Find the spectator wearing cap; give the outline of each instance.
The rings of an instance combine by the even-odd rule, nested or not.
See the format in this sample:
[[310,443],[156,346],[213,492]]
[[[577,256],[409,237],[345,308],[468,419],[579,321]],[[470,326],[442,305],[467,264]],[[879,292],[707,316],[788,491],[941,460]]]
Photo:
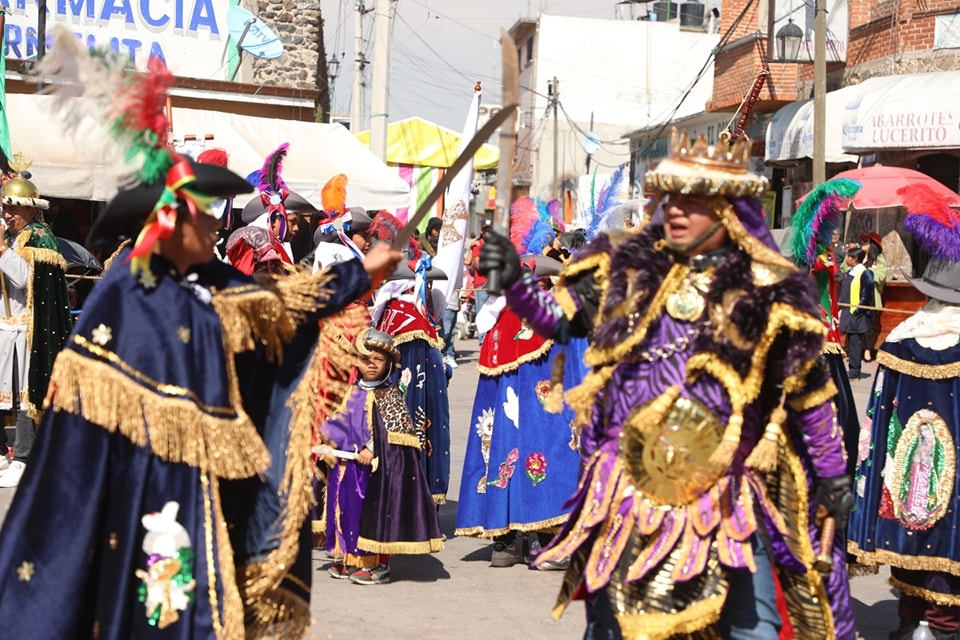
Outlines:
[[882,294],[887,272],[887,263],[883,254],[882,239],[875,231],[859,235],[861,247],[865,253],[864,265],[873,272],[874,282],[875,299],[874,306],[879,310],[874,315],[873,324],[864,341],[864,360],[871,363],[874,359],[876,344],[880,331],[880,310],[882,306]]

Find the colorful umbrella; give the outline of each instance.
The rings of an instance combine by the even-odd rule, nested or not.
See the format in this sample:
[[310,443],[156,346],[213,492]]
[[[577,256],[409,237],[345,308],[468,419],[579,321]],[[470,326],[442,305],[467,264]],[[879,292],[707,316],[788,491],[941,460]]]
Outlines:
[[902,187],[918,184],[926,185],[944,198],[951,207],[960,207],[960,196],[933,178],[912,169],[879,165],[874,165],[869,167],[854,169],[839,173],[833,178],[848,178],[860,182],[863,186],[852,199],[853,208],[860,210],[903,206],[903,198],[896,192]]

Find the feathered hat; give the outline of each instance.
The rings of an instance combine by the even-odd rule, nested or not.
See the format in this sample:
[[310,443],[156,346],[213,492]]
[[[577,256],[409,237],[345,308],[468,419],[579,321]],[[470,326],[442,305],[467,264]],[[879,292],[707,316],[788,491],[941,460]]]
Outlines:
[[321,197],[323,210],[328,219],[318,227],[314,237],[315,245],[321,242],[339,242],[352,250],[359,257],[360,253],[351,239],[354,233],[367,233],[374,221],[363,208],[357,207],[346,208],[346,190],[348,179],[345,174],[337,174],[330,179],[321,190]]
[[518,199],[511,205],[510,228],[510,238],[525,265],[531,269],[537,277],[557,274],[562,268],[562,263],[544,255],[544,251],[549,248],[557,234],[548,222],[551,218],[548,205],[542,201],[524,196]]
[[807,195],[791,220],[793,231],[789,244],[795,263],[801,267],[809,268],[830,243],[832,231],[838,227],[847,201],[855,195],[862,185],[857,181],[845,178],[838,178],[820,184]]
[[18,152],[10,159],[9,164],[11,171],[15,172],[15,176],[5,181],[0,192],[2,196],[2,204],[10,206],[20,206],[33,207],[39,210],[47,210],[49,206],[49,201],[40,197],[39,191],[35,184],[28,179],[33,176],[27,171],[32,164],[23,154]]
[[137,74],[132,70],[126,57],[111,51],[92,52],[65,27],[55,27],[53,47],[35,67],[40,76],[53,81],[50,87],[66,120],[66,129],[74,131],[90,105],[100,114],[99,119],[108,124],[113,140],[102,151],[107,158],[118,146],[123,153],[121,165],[124,186],[94,223],[89,241],[95,245],[113,241],[140,227],[131,256],[133,273],[145,267],[156,242],[170,237],[175,229],[178,210],[182,207],[192,215],[213,215],[209,205],[217,199],[251,191],[250,186],[239,176],[217,165],[198,164],[174,151],[168,143],[168,118],[165,111],[167,92],[174,78],[159,57],[150,58],[147,74]]
[[267,156],[261,169],[250,174],[247,179],[259,192],[260,197],[251,199],[242,210],[241,218],[247,225],[266,215],[268,225],[275,219],[280,219],[280,231],[278,235],[282,239],[286,234],[286,213],[316,214],[320,211],[300,195],[290,190],[282,178],[282,164],[289,150],[289,143],[284,143]]
[[925,185],[916,184],[900,188],[898,192],[908,213],[904,221],[904,229],[911,232],[915,240],[930,257],[922,276],[914,279],[904,274],[916,288],[927,296],[952,304],[960,304],[960,213],[949,206],[944,198]]

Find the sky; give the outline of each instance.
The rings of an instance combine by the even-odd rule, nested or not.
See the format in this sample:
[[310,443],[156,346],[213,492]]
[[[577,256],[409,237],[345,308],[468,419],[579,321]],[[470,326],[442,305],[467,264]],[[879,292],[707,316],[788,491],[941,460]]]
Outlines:
[[[508,29],[521,17],[537,17],[541,12],[559,15],[595,18],[614,18],[615,0],[395,0],[396,16],[394,22],[391,54],[389,122],[419,116],[457,131],[462,129],[475,82],[482,81],[484,104],[498,104],[500,91],[500,54],[499,36],[501,27]],[[332,112],[334,116],[349,116],[353,77],[355,11],[358,0],[322,0],[324,36],[328,59],[333,55],[348,62],[341,65],[334,87]],[[369,61],[373,56],[373,11],[364,17],[364,52]],[[367,87],[364,92],[369,115],[370,70],[366,71]],[[376,0],[361,0],[369,10]]]

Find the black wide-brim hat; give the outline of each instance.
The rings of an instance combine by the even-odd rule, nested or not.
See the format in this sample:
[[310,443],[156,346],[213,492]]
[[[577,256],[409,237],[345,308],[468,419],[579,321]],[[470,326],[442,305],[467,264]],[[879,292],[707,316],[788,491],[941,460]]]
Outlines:
[[[387,281],[406,279],[414,280],[417,274],[411,268],[408,263],[401,262],[397,267],[393,273],[386,278]],[[448,276],[443,270],[431,264],[431,268],[426,273],[426,279],[431,281],[436,280],[447,280]]]
[[910,278],[904,270],[904,275],[916,289],[929,297],[951,304],[960,304],[960,263],[938,258],[931,258],[926,267],[922,276],[917,278]]
[[[288,191],[288,195],[283,202],[284,208],[288,213],[296,213],[310,215],[319,213],[319,209],[313,205],[302,196],[292,191]],[[262,199],[258,196],[251,199],[244,207],[241,214],[241,219],[245,224],[249,224],[268,211],[268,206],[263,203]]]
[[[350,237],[355,233],[366,233],[372,225],[373,220],[362,207],[352,207],[347,210],[351,219],[349,222],[349,231],[346,235]],[[314,233],[314,247],[323,242],[330,242],[339,243],[339,237],[334,227],[327,226],[336,222],[337,218],[332,220],[328,219],[323,220]]]
[[[103,246],[114,242],[121,237],[133,238],[137,235],[162,194],[165,184],[165,179],[151,184],[139,184],[123,189],[110,201],[105,209],[96,219],[90,231],[87,244],[92,247]],[[191,163],[197,180],[190,189],[201,194],[219,199],[232,197],[239,194],[251,192],[254,188],[242,177],[225,168],[205,163]]]

